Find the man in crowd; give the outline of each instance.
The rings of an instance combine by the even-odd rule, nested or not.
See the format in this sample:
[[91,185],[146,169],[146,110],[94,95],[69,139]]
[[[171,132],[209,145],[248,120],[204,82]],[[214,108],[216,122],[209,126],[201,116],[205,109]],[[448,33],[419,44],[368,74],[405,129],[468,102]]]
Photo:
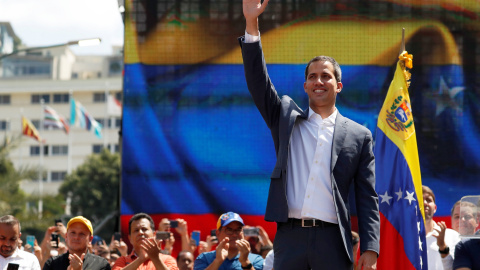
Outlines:
[[20,239],[21,233],[21,229],[19,221],[14,217],[10,215],[6,215],[1,217],[0,218],[0,269],[7,269],[8,264],[16,264],[18,267],[18,269],[22,269],[41,270],[40,265],[38,260],[36,256],[31,253],[23,251],[18,248],[18,243]]
[[177,257],[177,263],[179,270],[193,270],[194,262],[194,258],[193,254],[189,251],[184,251],[186,250],[179,252],[178,256]]
[[480,239],[473,238],[471,239],[466,239],[461,241],[456,245],[455,250],[455,257],[453,265],[453,269],[458,270],[480,270]]
[[[370,131],[363,126],[341,115],[335,105],[337,96],[343,89],[341,68],[334,58],[326,56],[316,56],[306,66],[303,89],[308,97],[309,106],[303,110],[289,97],[278,94],[269,76],[260,38],[258,17],[263,13],[269,0],[243,0],[243,12],[246,22],[245,36],[239,39],[242,52],[245,75],[248,88],[256,106],[270,130],[275,147],[277,161],[271,177],[265,220],[277,222],[277,231],[274,243],[275,257],[274,266],[275,270],[289,270],[330,269],[333,264],[338,269],[353,269],[353,259],[351,230],[349,193],[350,186],[354,186],[359,229],[361,255],[358,264],[366,270],[375,269],[379,250],[380,226],[380,217],[378,209],[378,196],[375,191],[375,161],[372,149],[373,139]],[[340,42],[327,39],[318,42]]]
[[68,249],[67,253],[48,259],[45,263],[43,270],[79,270],[83,269],[96,270],[110,270],[111,268],[107,260],[91,253],[87,252],[87,246],[93,238],[93,230],[91,222],[83,216],[78,216],[73,218],[68,222],[66,230],[65,239],[66,245]]
[[125,269],[126,270],[132,270],[136,269],[143,270],[178,270],[176,261],[172,256],[163,254],[161,249],[155,238],[155,231],[153,219],[148,215],[144,213],[137,213],[129,220],[129,233],[128,238],[133,247],[132,254],[118,258],[113,266],[113,270]]
[[243,219],[236,213],[229,212],[221,215],[217,222],[217,229],[216,233],[219,243],[217,246],[216,250],[200,254],[195,261],[194,266],[194,270],[211,270],[236,269],[240,270],[245,269],[252,270],[254,269],[259,270],[263,269],[263,259],[261,256],[251,253],[250,243],[244,239],[243,229],[244,225]]
[[456,231],[447,228],[445,222],[442,221],[437,223],[432,219],[437,209],[435,202],[435,196],[433,192],[429,187],[424,185],[422,189],[424,203],[425,221],[426,237],[427,245],[428,267],[430,269],[441,269],[448,270],[452,269],[455,245],[460,241],[459,235]]

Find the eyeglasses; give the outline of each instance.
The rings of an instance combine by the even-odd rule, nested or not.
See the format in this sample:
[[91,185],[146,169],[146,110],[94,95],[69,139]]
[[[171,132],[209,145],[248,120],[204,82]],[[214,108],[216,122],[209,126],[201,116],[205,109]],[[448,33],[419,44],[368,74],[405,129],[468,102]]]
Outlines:
[[243,228],[240,228],[235,230],[231,228],[225,227],[223,228],[226,235],[230,235],[229,236],[234,234],[234,233],[238,235],[243,232]]

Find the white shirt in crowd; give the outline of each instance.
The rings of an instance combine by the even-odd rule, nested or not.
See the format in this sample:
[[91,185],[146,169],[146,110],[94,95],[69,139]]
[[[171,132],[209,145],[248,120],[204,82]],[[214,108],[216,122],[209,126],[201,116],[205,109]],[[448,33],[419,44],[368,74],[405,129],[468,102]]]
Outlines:
[[[450,248],[449,255],[444,258],[441,258],[441,254],[438,252],[439,248],[437,244],[437,238],[433,235],[439,235],[435,230],[427,234],[426,238],[427,244],[428,268],[430,270],[452,270],[453,266],[454,253],[456,244],[460,241],[460,237],[459,233],[451,229],[447,228],[445,234],[445,244]],[[439,226],[435,224],[434,228],[440,230]]]
[[25,270],[29,269],[34,270],[41,270],[39,262],[37,258],[34,254],[21,250],[17,248],[15,252],[10,256],[6,258],[4,258],[1,254],[0,257],[0,270],[6,270],[7,268],[9,263],[18,264],[19,266],[18,270]]

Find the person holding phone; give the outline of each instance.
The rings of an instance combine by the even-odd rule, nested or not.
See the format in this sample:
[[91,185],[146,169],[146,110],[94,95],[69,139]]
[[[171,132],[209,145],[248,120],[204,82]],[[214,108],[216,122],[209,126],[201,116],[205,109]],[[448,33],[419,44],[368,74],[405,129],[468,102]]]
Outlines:
[[195,261],[194,266],[194,270],[219,270],[235,269],[262,270],[264,261],[262,257],[256,254],[251,253],[250,243],[244,238],[243,228],[245,225],[242,218],[237,213],[231,212],[227,212],[220,216],[217,222],[217,228],[216,235],[219,241],[216,250],[200,254]]
[[13,270],[20,269],[24,269],[41,270],[40,265],[38,260],[36,256],[31,253],[18,249],[18,243],[20,239],[21,234],[20,227],[20,222],[14,217],[10,215],[6,215],[1,217],[0,218],[0,269],[9,269]]
[[118,270],[122,269],[127,270],[132,270],[136,269],[141,270],[178,270],[176,259],[171,256],[163,254],[160,245],[157,243],[155,235],[155,226],[152,218],[148,214],[142,213],[137,213],[129,220],[129,233],[128,238],[133,247],[132,251],[129,255],[118,258],[112,268],[114,270]]
[[57,256],[49,258],[45,263],[42,270],[79,270],[83,269],[96,270],[109,270],[111,269],[110,265],[106,259],[88,252],[87,245],[93,240],[93,228],[91,222],[83,216],[78,216],[71,219],[67,224],[65,238],[66,245],[68,249],[67,253]]

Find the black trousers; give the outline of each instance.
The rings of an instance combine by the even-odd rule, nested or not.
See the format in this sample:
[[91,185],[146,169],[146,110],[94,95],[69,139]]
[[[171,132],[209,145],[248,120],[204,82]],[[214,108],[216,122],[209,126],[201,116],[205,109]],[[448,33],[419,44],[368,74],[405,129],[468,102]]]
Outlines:
[[277,223],[277,231],[274,242],[274,270],[322,270],[326,269],[353,270],[353,264],[350,260],[344,246],[338,225],[322,227],[311,227],[305,228],[295,225],[291,222],[285,223]]

